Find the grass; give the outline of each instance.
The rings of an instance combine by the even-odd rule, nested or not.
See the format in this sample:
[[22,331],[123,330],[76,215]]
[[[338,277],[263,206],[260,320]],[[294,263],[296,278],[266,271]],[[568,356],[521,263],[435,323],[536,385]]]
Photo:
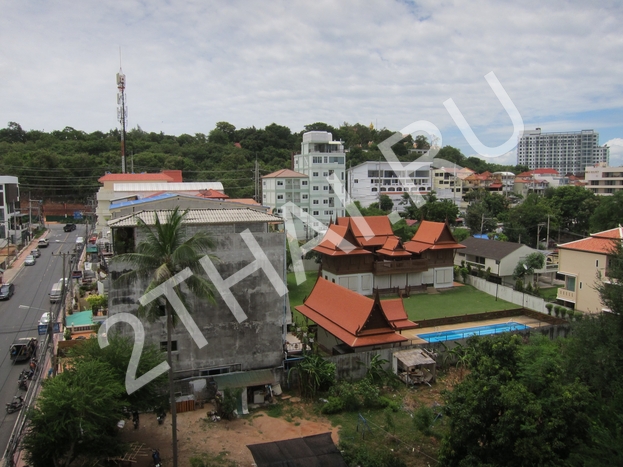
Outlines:
[[414,294],[407,298],[403,299],[405,309],[410,320],[416,321],[426,319],[455,316],[510,309],[516,309],[518,305],[498,299],[497,302],[495,298],[468,285],[467,286],[457,287],[435,294]]
[[294,308],[297,306],[303,304],[304,300],[311,292],[315,284],[318,273],[314,271],[312,272],[306,272],[306,280],[301,284],[297,286],[295,275],[293,272],[287,274],[287,283],[289,295],[289,300],[294,324],[295,323],[305,325],[309,321]]
[[540,289],[540,293],[542,298],[547,302],[554,302],[556,301],[557,293],[559,287],[553,287],[549,288]]

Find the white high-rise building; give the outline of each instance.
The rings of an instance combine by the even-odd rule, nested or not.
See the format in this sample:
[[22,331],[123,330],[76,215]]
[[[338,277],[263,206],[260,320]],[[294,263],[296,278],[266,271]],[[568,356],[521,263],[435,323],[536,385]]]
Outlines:
[[[298,206],[302,211],[307,213],[313,218],[311,226],[305,225],[299,219],[294,220],[298,239],[305,239],[312,238],[318,230],[323,231],[329,224],[331,220],[345,215],[345,208],[340,201],[340,197],[345,197],[345,153],[343,141],[334,141],[331,133],[323,131],[311,131],[303,134],[303,140],[301,146],[301,153],[293,156],[293,165],[292,170],[281,170],[262,177],[262,204],[272,207],[276,215],[284,216],[282,205],[290,202]],[[329,181],[329,177],[335,177],[336,184],[332,185]],[[334,186],[339,189],[339,193],[334,192]]]
[[542,133],[540,127],[533,131],[525,131],[519,139],[517,149],[517,164],[526,166],[531,170],[543,168],[554,168],[562,175],[571,174],[579,174],[584,172],[585,167],[603,162],[608,163],[609,159],[609,148],[605,146],[599,146],[599,134],[592,130],[585,130],[573,132],[562,132]]

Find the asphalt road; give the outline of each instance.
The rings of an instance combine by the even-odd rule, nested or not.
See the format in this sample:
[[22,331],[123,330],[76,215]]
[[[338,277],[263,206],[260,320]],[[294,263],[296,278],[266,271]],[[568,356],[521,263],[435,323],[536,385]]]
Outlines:
[[[25,337],[37,337],[41,343],[46,336],[38,336],[37,326],[42,314],[53,309],[48,297],[53,284],[59,281],[63,275],[62,254],[73,252],[76,237],[85,235],[85,226],[80,224],[74,232],[64,233],[61,225],[51,224],[48,236],[49,244],[48,248],[40,248],[41,255],[33,266],[19,266],[11,282],[15,284],[15,293],[10,299],[0,302],[0,439],[1,459],[9,440],[18,413],[7,414],[3,405],[12,401],[14,396],[25,394],[18,389],[18,378],[22,370],[28,367],[28,362],[14,364],[9,355],[9,347],[17,339]],[[69,270],[66,276],[70,276]],[[20,308],[20,306],[31,308]]]

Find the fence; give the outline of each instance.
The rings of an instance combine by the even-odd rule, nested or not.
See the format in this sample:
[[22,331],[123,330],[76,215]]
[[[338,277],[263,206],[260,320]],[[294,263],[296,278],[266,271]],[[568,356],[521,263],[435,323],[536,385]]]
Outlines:
[[547,314],[547,310],[545,306],[545,300],[539,297],[536,297],[523,292],[519,292],[510,287],[486,281],[485,279],[472,276],[467,276],[468,283],[477,289],[495,297],[513,303],[522,307],[536,311],[540,313]]

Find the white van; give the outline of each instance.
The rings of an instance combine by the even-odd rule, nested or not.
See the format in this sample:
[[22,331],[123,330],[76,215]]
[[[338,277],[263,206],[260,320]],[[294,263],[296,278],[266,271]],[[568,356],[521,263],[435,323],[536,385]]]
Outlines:
[[77,237],[76,239],[75,246],[75,250],[77,251],[82,250],[82,249],[84,246],[84,237]]
[[53,303],[59,302],[62,296],[63,284],[63,283],[59,281],[59,282],[55,283],[52,288],[50,294],[50,302]]

